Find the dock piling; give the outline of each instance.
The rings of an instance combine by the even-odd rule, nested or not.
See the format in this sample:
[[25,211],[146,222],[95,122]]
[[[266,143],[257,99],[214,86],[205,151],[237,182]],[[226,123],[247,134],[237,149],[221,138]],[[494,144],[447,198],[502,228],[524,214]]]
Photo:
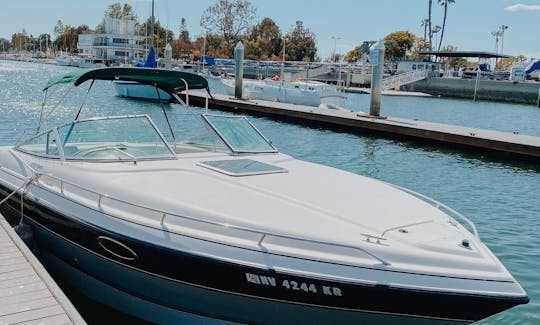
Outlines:
[[370,115],[375,116],[379,116],[380,114],[381,95],[382,89],[382,80],[384,65],[384,60],[385,48],[383,39],[376,42],[371,49],[370,56],[370,64],[373,68],[371,83],[370,110]]
[[243,84],[242,86],[243,79],[243,67],[244,53],[244,49],[243,45],[241,41],[239,41],[236,46],[234,51],[235,67],[235,98],[241,99],[242,97]]
[[164,67],[167,69],[171,69],[172,63],[172,48],[170,44],[168,43],[167,42],[164,53]]
[[537,107],[540,107],[540,88],[539,86],[537,101]]
[[477,94],[479,86],[480,77],[481,73],[480,68],[480,64],[478,64],[476,77],[475,86],[474,90],[473,101],[477,101]]

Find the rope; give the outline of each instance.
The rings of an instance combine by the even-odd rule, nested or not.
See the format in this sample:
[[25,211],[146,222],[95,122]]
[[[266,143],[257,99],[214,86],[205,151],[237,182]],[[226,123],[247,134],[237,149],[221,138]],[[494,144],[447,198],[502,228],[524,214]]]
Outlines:
[[37,174],[34,174],[24,183],[18,188],[16,189],[7,196],[1,201],[0,200],[0,205],[1,205],[11,198],[14,195],[21,190],[23,190],[22,193],[24,193],[29,185],[35,181],[41,176]]

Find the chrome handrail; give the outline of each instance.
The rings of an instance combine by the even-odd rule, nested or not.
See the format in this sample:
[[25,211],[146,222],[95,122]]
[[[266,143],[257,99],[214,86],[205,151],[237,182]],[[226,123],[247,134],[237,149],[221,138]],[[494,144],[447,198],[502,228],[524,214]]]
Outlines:
[[[60,194],[67,195],[65,184],[72,186],[93,194],[97,196],[97,211],[103,212],[104,198],[145,210],[157,213],[162,215],[159,225],[163,226],[166,217],[170,216],[220,227],[253,233],[261,236],[257,242],[257,246],[262,247],[263,243],[267,236],[296,240],[312,243],[351,249],[358,250],[375,259],[385,266],[391,265],[389,262],[364,248],[347,244],[323,241],[301,237],[297,237],[288,235],[258,230],[240,226],[236,226],[220,222],[204,220],[198,218],[180,215],[144,206],[113,197],[84,187],[74,183],[49,174],[39,173],[40,176],[36,183],[40,183],[44,176],[59,182]],[[95,209],[82,202],[77,202],[91,209]],[[377,236],[363,234],[367,237],[378,238]],[[0,170],[5,169],[0,166]],[[52,187],[42,184],[50,188]]]
[[434,199],[420,193],[414,191],[391,183],[382,182],[393,187],[399,189],[420,199],[432,205],[439,210],[444,209],[451,213],[454,216],[448,215],[451,219],[457,222],[453,216],[457,217],[468,224],[471,228],[475,237],[480,239],[477,229],[474,223],[469,219],[453,209]]

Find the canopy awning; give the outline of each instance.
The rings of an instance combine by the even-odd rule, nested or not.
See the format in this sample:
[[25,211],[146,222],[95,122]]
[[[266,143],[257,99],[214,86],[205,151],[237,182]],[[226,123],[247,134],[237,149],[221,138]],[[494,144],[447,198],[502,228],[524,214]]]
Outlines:
[[104,80],[133,81],[157,87],[170,94],[186,90],[186,82],[189,89],[205,89],[209,90],[208,81],[203,77],[192,73],[170,70],[147,68],[113,67],[115,68],[103,68],[87,70],[79,69],[75,70],[63,75],[53,77],[49,79],[44,89],[45,90],[57,84],[73,83],[74,86],[78,86],[88,80]]

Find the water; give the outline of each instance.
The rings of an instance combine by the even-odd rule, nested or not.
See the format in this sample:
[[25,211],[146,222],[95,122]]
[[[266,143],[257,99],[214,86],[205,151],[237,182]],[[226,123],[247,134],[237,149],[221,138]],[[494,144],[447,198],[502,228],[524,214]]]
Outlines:
[[[338,168],[403,186],[437,199],[467,216],[477,225],[481,238],[501,260],[529,294],[530,303],[493,316],[479,324],[540,324],[540,206],[540,166],[517,159],[504,162],[474,154],[417,145],[413,143],[362,136],[278,122],[265,118],[250,117],[251,121],[269,138],[280,151],[298,158]],[[533,106],[443,99],[438,98],[396,97],[383,96],[381,112],[385,115],[506,131],[518,131],[523,134],[540,136],[540,109]],[[36,129],[42,97],[41,89],[49,77],[71,70],[63,67],[0,60],[0,145],[15,144],[23,132],[29,134]],[[149,114],[162,129],[166,129],[160,106],[117,98],[109,82],[95,83],[92,97],[84,107],[81,116],[136,114]],[[198,133],[191,129],[193,118],[185,109],[174,104],[167,108],[175,130],[186,135]],[[100,315],[115,320],[115,315],[75,297],[83,316],[93,315],[91,322],[101,322]],[[369,95],[349,94],[347,105],[350,109],[369,111]],[[57,113],[52,122],[73,119],[76,113],[71,102],[57,108]],[[83,96],[86,89],[80,89],[74,94]],[[57,91],[56,97],[63,94]]]

